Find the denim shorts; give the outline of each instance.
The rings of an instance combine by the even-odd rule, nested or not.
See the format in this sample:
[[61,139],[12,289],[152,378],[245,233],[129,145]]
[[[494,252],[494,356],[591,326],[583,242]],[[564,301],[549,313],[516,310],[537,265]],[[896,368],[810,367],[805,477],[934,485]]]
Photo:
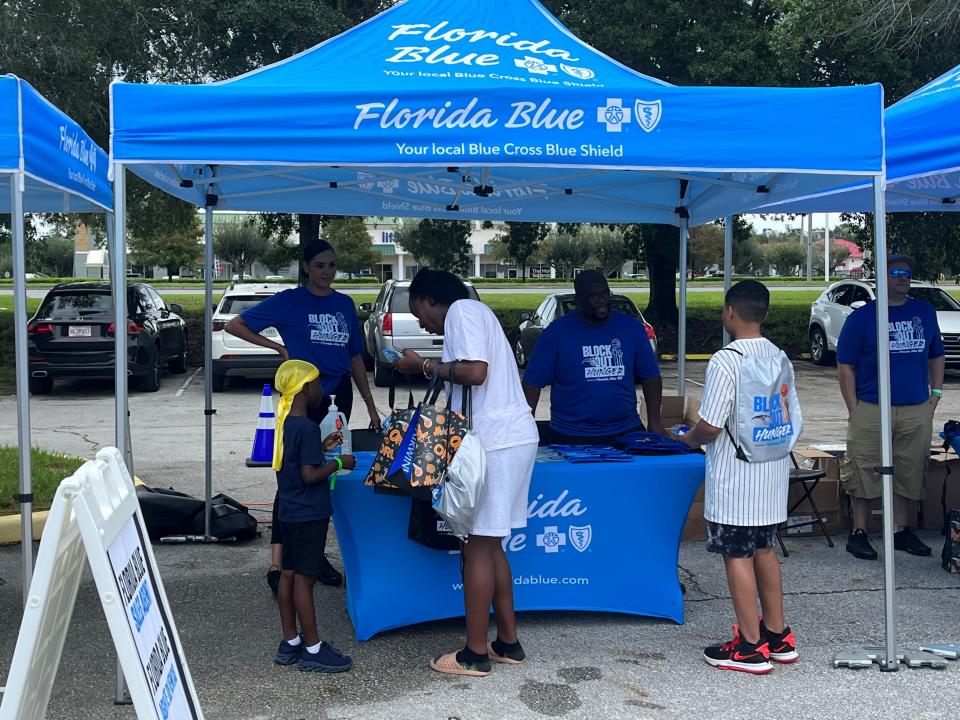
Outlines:
[[755,551],[772,548],[775,538],[778,525],[756,526],[737,526],[707,521],[707,536],[706,545],[708,551],[719,554],[726,558],[750,558],[754,556]]

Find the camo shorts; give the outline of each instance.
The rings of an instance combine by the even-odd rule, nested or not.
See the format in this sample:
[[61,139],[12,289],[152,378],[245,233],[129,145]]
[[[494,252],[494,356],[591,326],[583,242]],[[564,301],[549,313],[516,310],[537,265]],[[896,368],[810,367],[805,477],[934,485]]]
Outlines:
[[708,551],[719,554],[726,558],[750,558],[754,556],[755,551],[772,548],[778,525],[756,526],[737,526],[707,521],[707,536],[706,545]]

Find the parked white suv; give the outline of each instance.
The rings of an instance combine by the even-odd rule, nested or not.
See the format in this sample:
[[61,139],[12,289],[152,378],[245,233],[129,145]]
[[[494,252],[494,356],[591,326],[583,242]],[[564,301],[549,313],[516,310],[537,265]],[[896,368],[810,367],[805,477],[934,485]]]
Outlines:
[[[875,299],[876,281],[845,280],[830,286],[811,306],[809,329],[811,357],[815,364],[826,365],[834,361],[838,338],[846,318],[857,309]],[[929,303],[935,308],[945,348],[947,368],[960,369],[960,303],[941,288],[922,282],[911,282],[910,297]]]
[[[421,328],[418,321],[409,308],[409,281],[388,280],[384,283],[374,303],[362,303],[357,310],[370,315],[363,325],[365,361],[374,371],[375,386],[382,387],[389,385],[392,369],[383,356],[384,347],[391,347],[414,350],[423,358],[439,358],[442,354],[443,336],[434,335]],[[472,284],[466,283],[470,299],[480,300]]]
[[[255,306],[264,299],[293,286],[286,284],[251,283],[247,284],[231,284],[220,300],[213,314],[212,329],[213,391],[219,392],[223,390],[227,376],[272,379],[282,361],[280,355],[274,351],[254,345],[226,332],[225,325],[236,315]],[[263,330],[260,334],[280,344],[284,343],[277,331],[271,327]]]

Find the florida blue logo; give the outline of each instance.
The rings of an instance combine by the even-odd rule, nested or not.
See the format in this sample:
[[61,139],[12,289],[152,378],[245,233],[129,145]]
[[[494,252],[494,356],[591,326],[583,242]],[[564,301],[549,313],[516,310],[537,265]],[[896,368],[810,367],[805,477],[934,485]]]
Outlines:
[[660,100],[651,101],[641,100],[635,101],[635,117],[636,121],[644,131],[649,132],[653,131],[659,123],[662,116],[662,104]]

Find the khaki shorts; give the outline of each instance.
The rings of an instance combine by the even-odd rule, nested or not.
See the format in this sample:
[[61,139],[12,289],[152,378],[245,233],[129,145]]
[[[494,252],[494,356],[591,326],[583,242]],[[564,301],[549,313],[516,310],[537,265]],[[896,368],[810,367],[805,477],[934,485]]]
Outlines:
[[[894,469],[893,488],[895,494],[911,500],[923,500],[926,496],[925,482],[933,430],[933,407],[926,402],[918,405],[892,406],[893,461]],[[874,468],[881,465],[880,405],[861,401],[850,415],[847,436],[847,449],[841,465],[841,485],[849,496],[866,499],[874,499],[882,496],[882,480]]]

